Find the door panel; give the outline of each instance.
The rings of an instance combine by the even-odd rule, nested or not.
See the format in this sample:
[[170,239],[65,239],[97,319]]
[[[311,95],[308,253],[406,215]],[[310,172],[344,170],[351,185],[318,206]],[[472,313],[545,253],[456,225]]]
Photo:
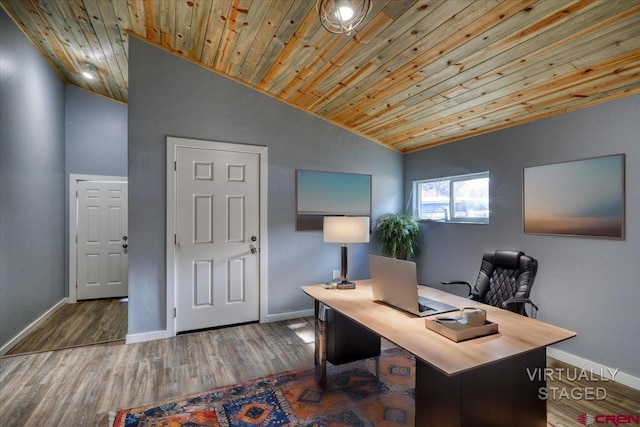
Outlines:
[[78,300],[128,296],[128,259],[123,247],[123,236],[127,236],[127,182],[78,181],[77,212],[77,272],[76,283]]
[[245,288],[244,271],[245,264],[243,259],[233,259],[228,261],[227,289],[228,301],[231,302],[240,302],[244,301]]
[[259,247],[259,242],[251,240],[252,236],[259,236],[260,208],[259,203],[259,154],[197,148],[178,147],[176,153],[176,223],[175,274],[176,332],[259,320],[259,286],[260,256],[251,250],[252,246]]
[[195,299],[194,306],[202,306],[206,305],[211,306],[213,305],[213,282],[212,271],[213,263],[209,260],[205,261],[194,261],[194,291]]

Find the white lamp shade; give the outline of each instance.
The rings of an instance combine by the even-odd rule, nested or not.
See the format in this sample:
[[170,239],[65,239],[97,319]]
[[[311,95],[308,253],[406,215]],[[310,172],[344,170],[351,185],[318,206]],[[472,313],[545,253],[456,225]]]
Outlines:
[[369,217],[357,217],[335,216],[325,216],[323,223],[324,242],[335,243],[362,243],[369,242]]

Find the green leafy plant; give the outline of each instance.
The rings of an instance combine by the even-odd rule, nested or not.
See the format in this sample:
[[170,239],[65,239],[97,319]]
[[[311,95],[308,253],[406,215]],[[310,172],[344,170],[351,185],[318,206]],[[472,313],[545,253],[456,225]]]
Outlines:
[[375,238],[380,243],[383,254],[389,257],[405,260],[419,253],[419,227],[417,221],[410,216],[397,214],[387,214],[382,216],[376,221]]

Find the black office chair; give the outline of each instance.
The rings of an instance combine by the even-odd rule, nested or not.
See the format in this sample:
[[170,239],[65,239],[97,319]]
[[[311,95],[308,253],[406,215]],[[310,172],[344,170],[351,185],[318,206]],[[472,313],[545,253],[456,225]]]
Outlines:
[[483,255],[480,271],[474,287],[467,282],[461,281],[450,281],[442,282],[443,285],[466,285],[469,289],[469,299],[505,309],[528,317],[526,306],[530,306],[530,317],[537,318],[538,306],[532,302],[529,296],[537,272],[538,264],[537,260],[519,251],[498,250],[487,252]]

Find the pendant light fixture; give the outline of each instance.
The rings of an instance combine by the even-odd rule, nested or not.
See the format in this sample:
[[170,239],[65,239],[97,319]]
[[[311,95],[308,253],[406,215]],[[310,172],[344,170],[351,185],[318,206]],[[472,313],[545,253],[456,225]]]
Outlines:
[[316,6],[321,23],[326,30],[332,33],[350,35],[353,30],[363,21],[370,9],[371,5],[371,0],[317,0]]

